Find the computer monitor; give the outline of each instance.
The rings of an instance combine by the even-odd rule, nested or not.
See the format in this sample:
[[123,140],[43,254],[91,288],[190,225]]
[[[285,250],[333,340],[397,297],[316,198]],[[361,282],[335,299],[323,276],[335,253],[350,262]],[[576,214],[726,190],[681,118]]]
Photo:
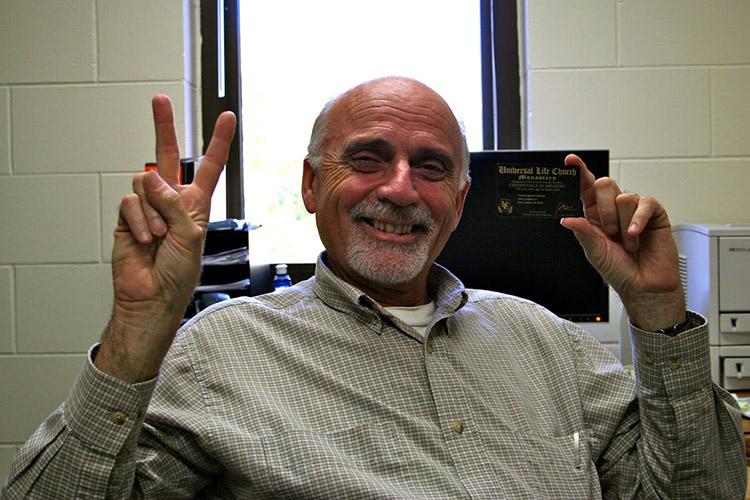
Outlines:
[[584,151],[484,151],[471,153],[470,159],[472,183],[467,197],[461,221],[436,261],[459,277],[467,287],[491,290],[519,296],[537,302],[563,318],[578,322],[605,322],[609,320],[609,295],[606,283],[587,261],[579,244],[572,233],[561,226],[557,217],[515,217],[501,216],[498,212],[498,165],[563,167],[565,155],[572,152],[579,155],[596,177],[607,176],[609,171],[609,153],[605,150]]

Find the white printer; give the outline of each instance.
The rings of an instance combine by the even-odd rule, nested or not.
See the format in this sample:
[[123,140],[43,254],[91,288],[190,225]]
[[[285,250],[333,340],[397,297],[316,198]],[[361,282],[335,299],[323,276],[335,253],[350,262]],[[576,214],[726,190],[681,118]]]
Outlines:
[[673,232],[678,248],[681,277],[685,291],[687,306],[707,318],[710,338],[712,379],[716,383],[729,390],[750,389],[750,223],[744,224],[681,224],[674,227]]

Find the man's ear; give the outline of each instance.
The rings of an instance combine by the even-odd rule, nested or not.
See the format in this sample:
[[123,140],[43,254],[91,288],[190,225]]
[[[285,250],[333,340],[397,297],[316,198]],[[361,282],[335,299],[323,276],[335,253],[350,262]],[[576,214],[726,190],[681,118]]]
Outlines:
[[304,204],[307,211],[312,214],[316,212],[315,193],[315,187],[317,171],[306,158],[303,164],[303,170],[301,192]]
[[456,218],[453,230],[456,229],[460,221],[462,215],[465,202],[471,183],[470,179],[467,178],[465,181],[464,186],[458,191],[456,199]]

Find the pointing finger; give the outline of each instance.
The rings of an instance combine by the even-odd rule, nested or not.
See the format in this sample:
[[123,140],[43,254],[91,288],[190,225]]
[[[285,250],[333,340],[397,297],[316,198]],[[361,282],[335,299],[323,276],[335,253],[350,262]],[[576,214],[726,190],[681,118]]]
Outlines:
[[581,200],[585,209],[593,206],[596,202],[594,191],[594,187],[595,177],[591,171],[587,168],[584,161],[578,156],[574,154],[570,154],[565,157],[564,164],[567,166],[573,166],[577,167],[579,172],[580,194]]

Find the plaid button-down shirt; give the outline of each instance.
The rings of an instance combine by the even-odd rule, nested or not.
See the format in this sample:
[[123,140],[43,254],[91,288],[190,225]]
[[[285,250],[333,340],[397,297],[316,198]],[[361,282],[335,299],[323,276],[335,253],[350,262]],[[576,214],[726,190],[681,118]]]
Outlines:
[[399,320],[352,286],[340,280],[319,260],[315,277],[281,293],[220,303],[187,324],[180,332],[156,380],[129,386],[99,372],[88,361],[65,403],[47,419],[18,454],[4,498],[228,498],[614,498],[640,496],[647,498],[742,498],[745,486],[744,447],[733,398],[711,383],[706,323],[674,337],[632,330],[638,385],[613,357],[579,326],[560,320],[541,307],[513,296],[465,289],[454,276],[435,265],[430,277],[430,293],[437,308],[424,336]]

